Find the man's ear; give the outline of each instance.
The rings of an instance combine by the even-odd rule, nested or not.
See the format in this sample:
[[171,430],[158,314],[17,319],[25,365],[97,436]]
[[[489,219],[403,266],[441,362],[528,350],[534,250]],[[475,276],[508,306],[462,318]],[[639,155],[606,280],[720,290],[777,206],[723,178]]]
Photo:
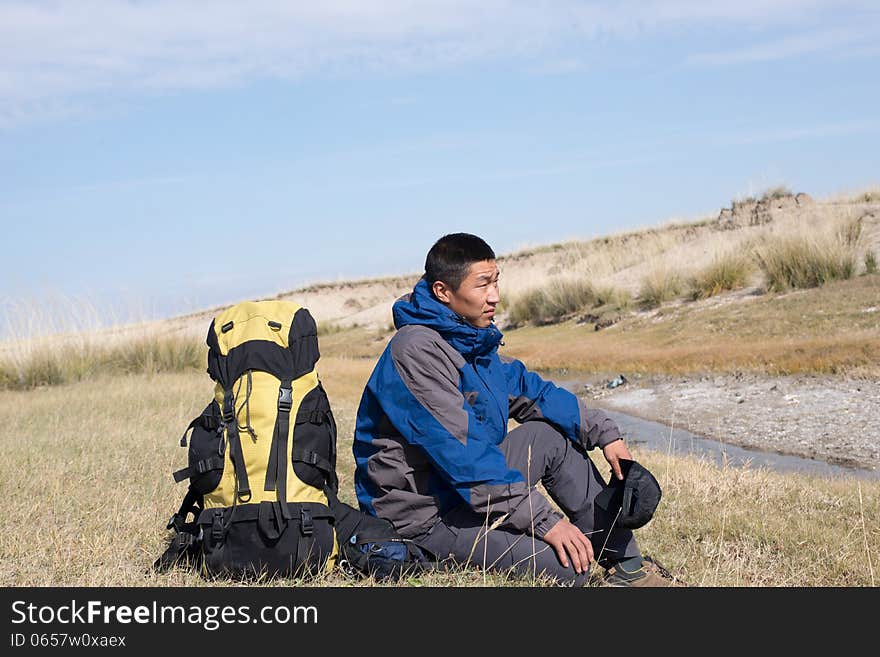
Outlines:
[[432,288],[434,295],[440,302],[448,304],[451,300],[450,293],[452,292],[451,287],[444,282],[439,280],[438,280],[433,283]]

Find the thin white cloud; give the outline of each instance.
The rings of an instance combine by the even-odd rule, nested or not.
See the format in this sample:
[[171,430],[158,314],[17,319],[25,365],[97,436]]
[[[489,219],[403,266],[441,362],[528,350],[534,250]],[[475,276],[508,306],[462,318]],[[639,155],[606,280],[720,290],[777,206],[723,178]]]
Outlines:
[[708,66],[722,66],[745,63],[763,62],[789,58],[795,56],[826,52],[830,50],[840,51],[844,47],[866,44],[874,44],[880,36],[880,29],[873,27],[865,28],[836,28],[827,30],[784,36],[771,41],[754,44],[741,48],[716,52],[695,54],[687,58],[690,64]]
[[808,126],[721,136],[715,140],[717,144],[728,145],[746,145],[762,143],[782,142],[845,136],[875,132],[880,131],[880,120],[854,120],[854,121]]
[[96,0],[60,0],[49,2],[13,0],[0,3],[0,126],[11,125],[36,117],[65,116],[54,107],[86,107],[100,99],[170,91],[223,87],[258,79],[327,75],[416,72],[480,61],[521,60],[528,66],[577,61],[581,50],[598,41],[637,39],[647,33],[710,26],[790,29],[792,25],[821,23],[822,16],[870,11],[871,2],[816,0],[745,0],[735,3],[712,3],[701,0],[542,1],[502,0],[384,0],[380,2],[325,0],[320,3],[283,3],[272,0],[231,1],[161,0],[151,2]]

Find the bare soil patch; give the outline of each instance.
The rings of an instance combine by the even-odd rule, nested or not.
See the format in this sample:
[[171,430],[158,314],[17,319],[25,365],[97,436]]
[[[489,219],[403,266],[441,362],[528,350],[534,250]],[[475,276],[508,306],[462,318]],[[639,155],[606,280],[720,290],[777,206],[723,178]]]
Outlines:
[[880,465],[880,382],[841,377],[800,375],[776,377],[754,374],[680,376],[658,375],[635,377],[625,385],[609,390],[598,380],[594,380],[581,391],[598,405],[676,426],[718,441],[745,447],[823,460],[842,465],[876,470]]

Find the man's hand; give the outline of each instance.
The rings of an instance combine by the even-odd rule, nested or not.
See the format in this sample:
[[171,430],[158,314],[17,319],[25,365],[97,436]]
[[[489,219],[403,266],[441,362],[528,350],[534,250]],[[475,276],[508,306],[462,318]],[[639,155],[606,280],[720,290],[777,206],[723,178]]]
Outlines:
[[587,571],[589,565],[594,559],[593,548],[587,536],[567,519],[563,518],[544,535],[543,540],[554,548],[559,559],[564,567],[569,567],[569,556],[574,570],[579,574]]
[[606,460],[611,466],[614,476],[619,480],[623,480],[623,475],[619,461],[621,458],[632,461],[632,457],[627,447],[622,439],[610,443],[602,448],[603,453]]

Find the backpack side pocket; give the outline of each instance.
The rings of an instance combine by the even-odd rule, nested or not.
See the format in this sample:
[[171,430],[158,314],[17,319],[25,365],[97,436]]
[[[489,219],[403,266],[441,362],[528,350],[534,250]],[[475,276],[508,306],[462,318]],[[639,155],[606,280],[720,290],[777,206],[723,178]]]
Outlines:
[[189,467],[174,473],[175,480],[179,482],[186,478],[190,478],[190,489],[201,495],[207,494],[217,488],[222,477],[224,466],[225,441],[220,406],[214,399],[190,425],[192,432],[190,436],[188,458]]
[[300,404],[297,414],[293,438],[294,442],[292,453],[292,466],[297,477],[306,484],[319,488],[330,487],[333,491],[337,489],[336,474],[336,448],[337,430],[327,396],[320,381],[317,386],[307,393]]

